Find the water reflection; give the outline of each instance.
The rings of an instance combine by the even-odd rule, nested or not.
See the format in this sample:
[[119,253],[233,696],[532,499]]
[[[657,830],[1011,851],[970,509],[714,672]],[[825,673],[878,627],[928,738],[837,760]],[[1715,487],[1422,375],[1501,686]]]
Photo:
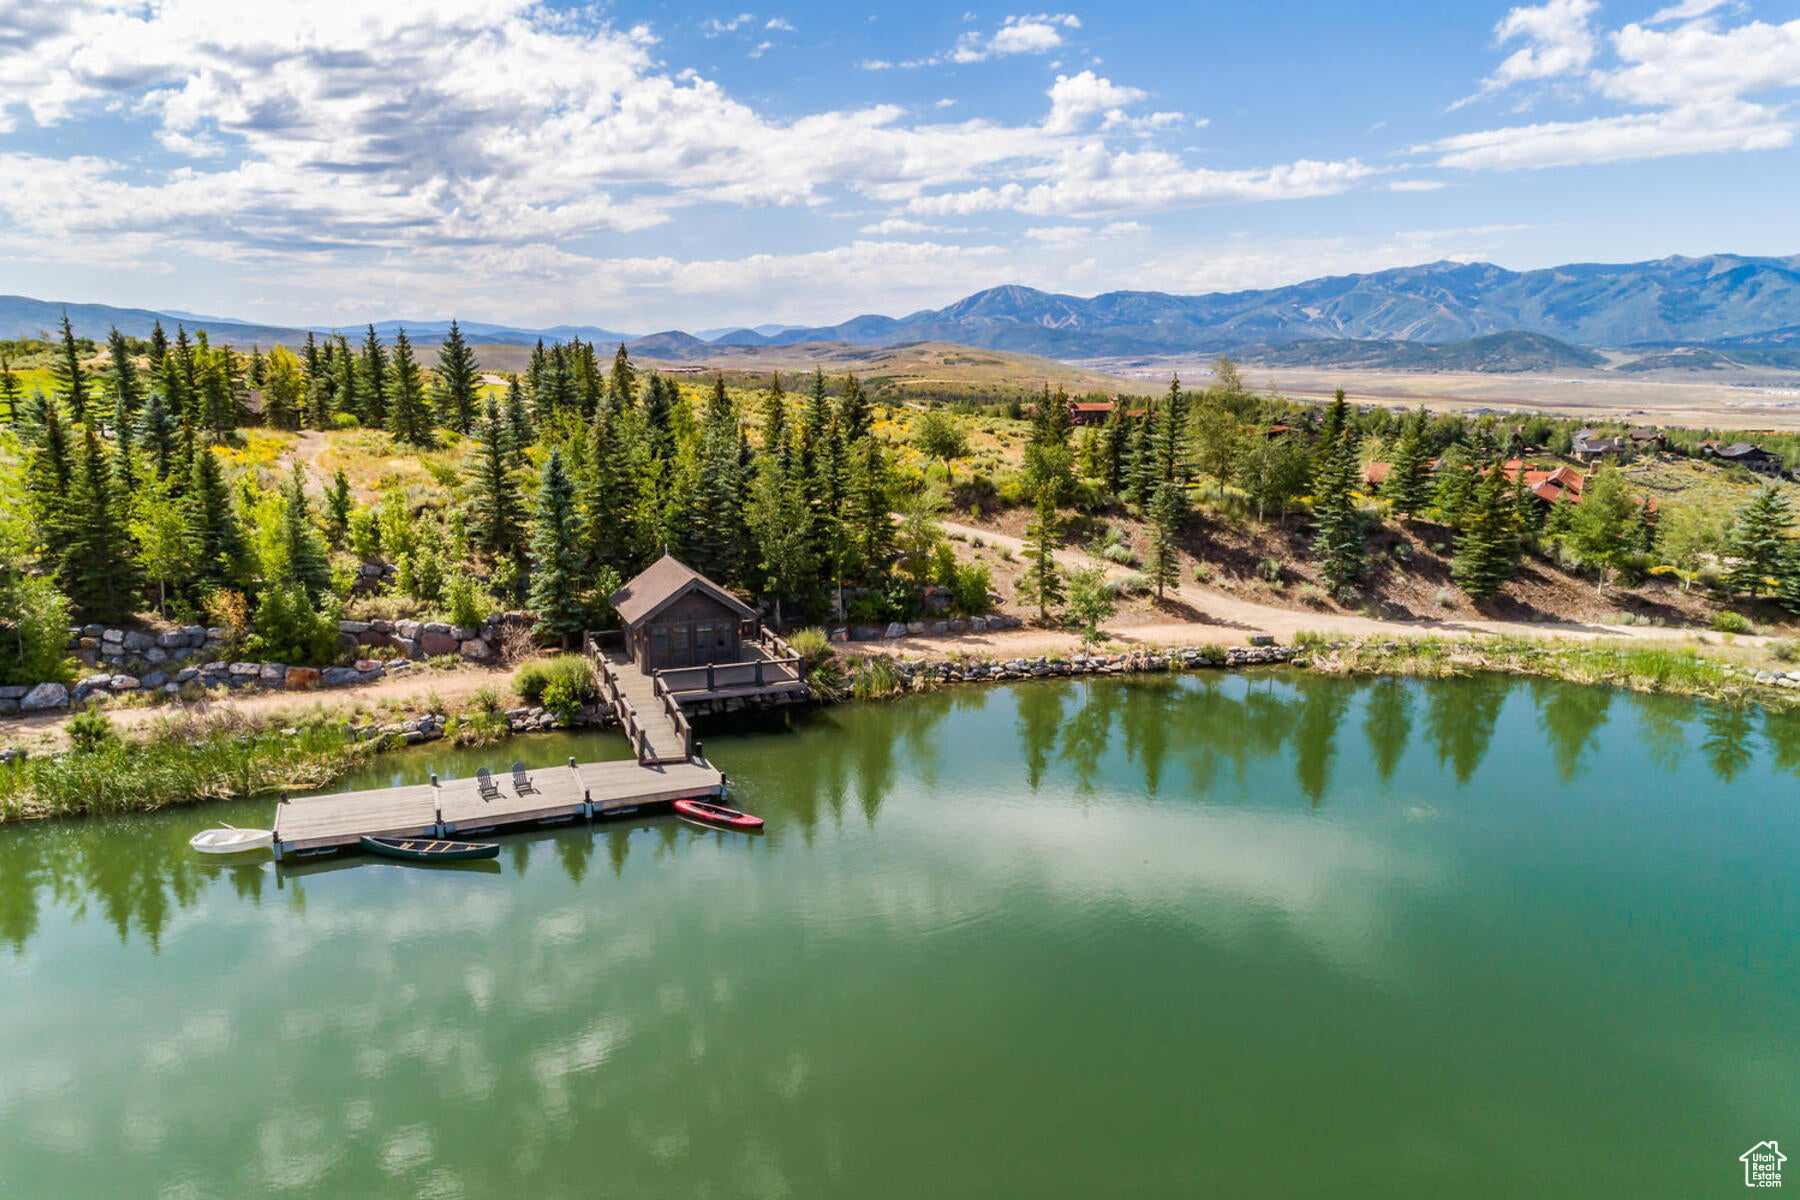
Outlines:
[[[1272,774],[1288,773],[1297,808],[1330,808],[1335,774],[1348,768],[1390,787],[1407,778],[1411,794],[1472,782],[1505,719],[1516,735],[1535,728],[1558,780],[1569,785],[1585,774],[1612,727],[1614,691],[1484,675],[1438,681],[1358,680],[1269,672],[1024,683],[1010,687],[948,689],[895,702],[788,714],[777,731],[708,730],[712,757],[733,774],[740,763],[778,838],[797,837],[810,846],[822,828],[842,828],[847,817],[873,827],[904,779],[951,793],[996,770],[1034,794],[1054,788],[1084,799],[1107,792],[1163,799],[1178,771],[1181,798],[1207,799],[1228,784],[1242,790],[1253,769],[1265,789]],[[125,943],[135,937],[158,951],[172,919],[213,890],[259,905],[277,886],[273,865],[225,866],[189,853],[184,838],[205,823],[257,821],[267,809],[261,800],[250,806],[211,806],[108,821],[45,823],[0,828],[0,941],[21,953],[38,933],[45,908],[62,908],[76,921],[98,916]],[[1706,705],[1671,696],[1628,695],[1635,755],[1666,775],[1699,766],[1729,784],[1751,769],[1764,745],[1773,769],[1800,774],[1800,714]],[[500,865],[520,878],[549,867],[576,885],[589,878],[597,852],[619,879],[637,854],[667,863],[701,834],[669,819],[508,835]],[[534,764],[622,755],[614,737],[536,739],[503,751],[461,756],[439,747],[385,761],[345,787],[416,778],[434,769],[451,778],[490,758],[521,754]],[[306,874],[291,871],[281,904],[304,906]]]

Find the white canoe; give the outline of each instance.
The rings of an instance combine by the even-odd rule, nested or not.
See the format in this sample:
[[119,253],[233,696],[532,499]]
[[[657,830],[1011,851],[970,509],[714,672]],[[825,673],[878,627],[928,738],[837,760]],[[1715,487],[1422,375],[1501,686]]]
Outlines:
[[267,849],[272,846],[273,834],[271,830],[243,829],[227,826],[223,828],[203,830],[190,839],[190,847],[199,852],[209,854],[234,854],[248,851]]

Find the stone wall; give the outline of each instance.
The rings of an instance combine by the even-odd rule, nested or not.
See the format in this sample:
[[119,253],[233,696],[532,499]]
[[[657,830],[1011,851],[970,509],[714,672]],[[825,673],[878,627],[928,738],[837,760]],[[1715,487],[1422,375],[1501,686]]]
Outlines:
[[1274,664],[1291,662],[1297,653],[1293,647],[1272,645],[1183,647],[1166,650],[1141,650],[1112,654],[1078,653],[1067,659],[1042,657],[989,660],[897,660],[896,665],[904,678],[913,686],[926,686],[937,683],[986,682],[1060,676],[1073,676]]
[[410,661],[454,654],[477,664],[490,664],[498,660],[503,640],[510,628],[528,629],[533,620],[530,614],[521,612],[503,612],[490,615],[479,628],[453,626],[446,623],[405,620],[339,621],[339,646],[346,651],[386,649]]
[[838,626],[829,631],[830,640],[834,642],[862,642],[899,639],[910,636],[944,636],[1005,630],[1022,626],[1022,619],[1016,616],[995,614],[965,618],[920,620],[907,623],[894,622],[884,626]]

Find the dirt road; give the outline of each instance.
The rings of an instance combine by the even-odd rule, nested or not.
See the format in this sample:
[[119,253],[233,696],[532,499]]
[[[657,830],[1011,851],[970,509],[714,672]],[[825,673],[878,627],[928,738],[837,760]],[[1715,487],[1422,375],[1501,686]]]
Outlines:
[[[1474,634],[1677,640],[1691,637],[1697,630],[1662,626],[1634,626],[1573,622],[1529,622],[1477,619],[1388,620],[1339,612],[1285,609],[1256,603],[1188,580],[1166,593],[1171,619],[1107,626],[1103,631],[1109,641],[1121,644],[1242,644],[1251,635],[1268,635],[1285,643],[1302,631],[1360,636],[1400,636]],[[1062,630],[1026,629],[945,637],[910,637],[892,646],[899,653],[976,653],[1036,655],[1066,652],[1080,644],[1075,634]],[[947,534],[1024,554],[1023,538],[947,521],[940,523]],[[1135,572],[1070,547],[1055,552],[1057,564],[1070,569],[1100,567],[1112,578]],[[1762,639],[1746,636],[1737,641],[1754,646]]]

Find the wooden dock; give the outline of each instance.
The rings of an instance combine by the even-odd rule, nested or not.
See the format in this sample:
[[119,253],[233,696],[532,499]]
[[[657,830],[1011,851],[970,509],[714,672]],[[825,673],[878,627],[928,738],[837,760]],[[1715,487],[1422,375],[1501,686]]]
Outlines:
[[725,775],[702,759],[646,766],[630,760],[533,769],[524,774],[523,785],[510,772],[493,776],[498,794],[484,797],[475,778],[289,799],[279,802],[274,821],[274,850],[277,859],[328,852],[357,844],[362,836],[415,837],[465,836],[498,830],[594,819],[664,808],[679,798],[717,798],[725,793]]

